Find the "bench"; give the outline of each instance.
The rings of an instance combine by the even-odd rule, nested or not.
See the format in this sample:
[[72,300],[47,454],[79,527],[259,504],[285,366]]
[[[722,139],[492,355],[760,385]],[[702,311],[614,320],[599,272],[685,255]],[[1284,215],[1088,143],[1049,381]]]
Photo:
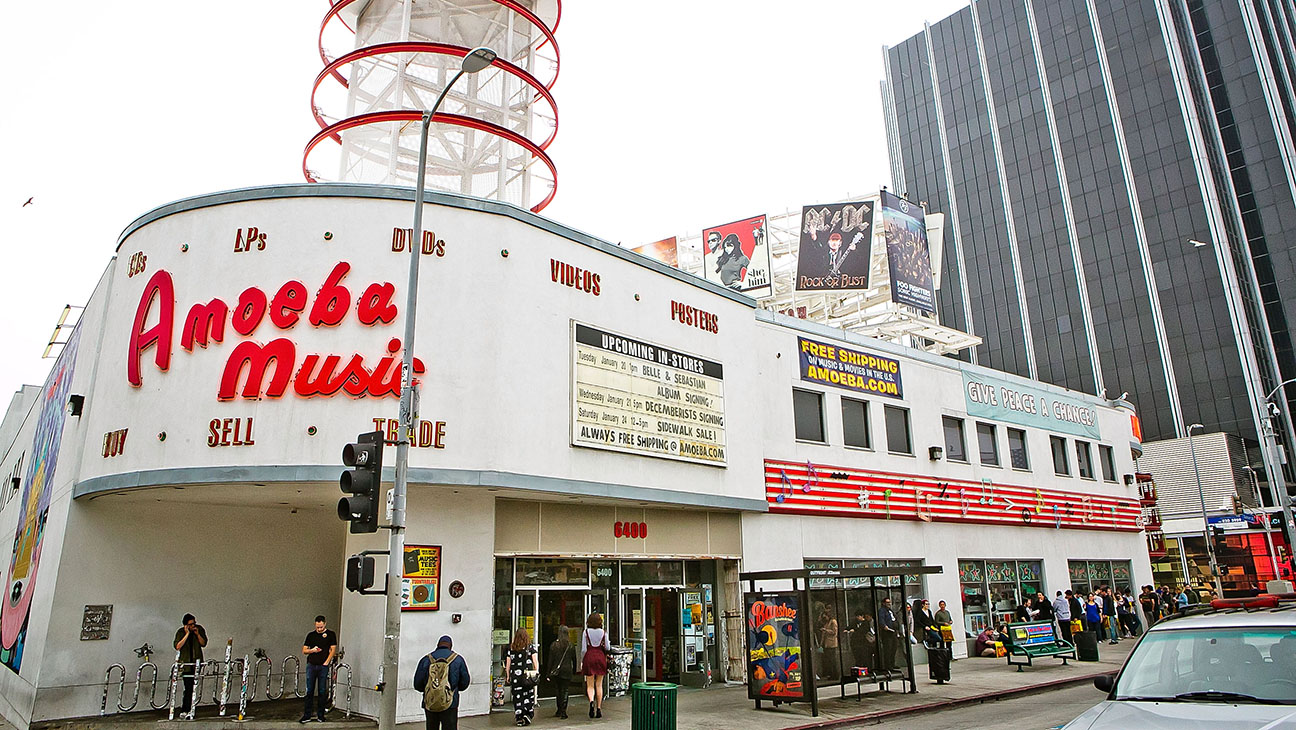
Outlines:
[[1017,671],[1023,671],[1022,666],[1031,666],[1034,658],[1050,657],[1061,658],[1065,666],[1068,658],[1078,660],[1074,644],[1062,640],[1058,637],[1053,622],[1036,621],[1010,624],[1007,625],[1004,641],[1008,664],[1017,666]]

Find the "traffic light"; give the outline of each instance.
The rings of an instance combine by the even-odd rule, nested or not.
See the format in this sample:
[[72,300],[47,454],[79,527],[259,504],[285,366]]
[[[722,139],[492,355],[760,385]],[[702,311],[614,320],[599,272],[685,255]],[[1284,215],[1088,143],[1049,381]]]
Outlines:
[[372,557],[365,555],[353,555],[348,559],[346,569],[346,587],[348,591],[362,593],[373,586],[375,575],[375,563]]
[[1244,514],[1244,505],[1240,496],[1235,493],[1232,497],[1232,503],[1233,513],[1236,515],[1240,515]]
[[343,472],[339,480],[341,490],[351,496],[340,498],[338,505],[338,518],[350,523],[349,533],[356,534],[377,532],[378,526],[378,515],[382,468],[383,440],[381,430],[358,435],[356,443],[347,444],[342,451],[343,464],[353,469]]
[[1210,529],[1211,536],[1216,554],[1221,553],[1227,546],[1224,529],[1218,525],[1212,525]]

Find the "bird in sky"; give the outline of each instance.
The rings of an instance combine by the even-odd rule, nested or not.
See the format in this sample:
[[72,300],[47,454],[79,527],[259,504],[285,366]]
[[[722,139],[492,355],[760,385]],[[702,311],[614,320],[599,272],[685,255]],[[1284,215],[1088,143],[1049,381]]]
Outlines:
[[34,199],[34,195],[33,197],[29,197],[27,201],[21,206],[19,207],[25,207],[32,204]]

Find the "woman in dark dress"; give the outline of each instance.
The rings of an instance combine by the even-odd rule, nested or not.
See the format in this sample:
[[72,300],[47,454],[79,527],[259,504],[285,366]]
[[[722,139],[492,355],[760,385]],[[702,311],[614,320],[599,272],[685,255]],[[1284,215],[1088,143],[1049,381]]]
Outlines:
[[581,636],[580,653],[580,672],[585,676],[586,694],[590,703],[589,714],[590,719],[602,718],[601,707],[604,691],[604,678],[608,670],[607,651],[609,647],[608,639],[603,627],[603,617],[596,611],[588,616],[586,627]]
[[[510,645],[508,654],[505,660],[505,669],[510,685],[515,714],[515,722],[517,726],[529,726],[534,718],[536,698],[536,682],[526,680],[529,672],[535,672],[538,668],[538,657],[535,649],[530,643],[528,632],[523,628],[518,628]],[[538,677],[538,672],[530,676]]]

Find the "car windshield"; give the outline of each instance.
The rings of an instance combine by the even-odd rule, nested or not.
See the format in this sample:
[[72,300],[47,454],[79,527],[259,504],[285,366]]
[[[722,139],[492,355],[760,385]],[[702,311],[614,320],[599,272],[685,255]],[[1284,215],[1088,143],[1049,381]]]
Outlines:
[[1296,704],[1296,629],[1277,627],[1249,627],[1237,629],[1212,628],[1154,631],[1147,634],[1127,661],[1115,689],[1115,699],[1194,702],[1250,702]]

